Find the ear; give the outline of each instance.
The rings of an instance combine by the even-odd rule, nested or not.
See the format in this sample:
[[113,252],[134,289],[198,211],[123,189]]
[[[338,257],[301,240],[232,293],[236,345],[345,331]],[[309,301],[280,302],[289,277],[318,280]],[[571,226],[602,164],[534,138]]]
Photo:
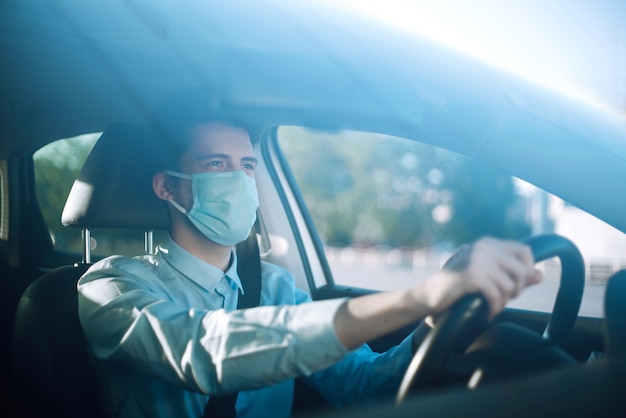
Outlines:
[[173,194],[170,183],[169,178],[165,172],[161,171],[154,174],[152,179],[152,183],[154,192],[159,199],[164,200],[169,200],[173,198]]

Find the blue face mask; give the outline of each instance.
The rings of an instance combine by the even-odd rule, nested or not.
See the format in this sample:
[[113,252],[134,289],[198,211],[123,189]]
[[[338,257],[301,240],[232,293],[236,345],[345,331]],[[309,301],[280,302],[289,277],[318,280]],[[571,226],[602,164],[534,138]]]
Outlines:
[[224,246],[233,246],[247,238],[256,219],[256,211],[259,205],[257,190],[254,178],[247,175],[242,171],[196,173],[191,175],[172,171],[166,171],[167,174],[192,181],[193,207],[188,211],[172,199],[170,203],[188,218],[198,230],[210,240]]

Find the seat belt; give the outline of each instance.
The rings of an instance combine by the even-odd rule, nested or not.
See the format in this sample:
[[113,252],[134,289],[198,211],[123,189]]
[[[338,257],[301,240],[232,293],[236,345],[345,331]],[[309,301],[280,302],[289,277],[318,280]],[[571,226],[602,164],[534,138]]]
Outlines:
[[[260,305],[261,285],[261,264],[260,253],[255,228],[253,227],[248,238],[236,246],[237,262],[237,271],[244,293],[239,295],[237,309],[242,309],[254,307]],[[236,414],[235,404],[237,399],[238,391],[224,396],[211,396],[204,410],[203,418],[234,418]]]
[[242,286],[244,293],[239,295],[237,309],[244,309],[259,306],[260,302],[261,288],[261,263],[260,252],[257,237],[256,228],[253,227],[250,234],[247,239],[236,246],[237,262],[237,272],[241,281]]

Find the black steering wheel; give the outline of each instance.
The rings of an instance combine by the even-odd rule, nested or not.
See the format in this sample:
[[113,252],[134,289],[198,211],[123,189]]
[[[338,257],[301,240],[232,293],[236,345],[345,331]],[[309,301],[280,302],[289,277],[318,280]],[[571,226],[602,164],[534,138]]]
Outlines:
[[[480,295],[474,294],[460,299],[449,309],[437,318],[433,327],[426,336],[414,356],[405,374],[396,396],[396,404],[401,403],[411,388],[425,387],[434,381],[435,377],[442,371],[454,348],[472,327],[481,321],[486,322],[488,309],[486,300]],[[561,263],[561,277],[559,287],[551,317],[542,336],[560,347],[564,346],[571,332],[579,312],[584,287],[585,273],[584,263],[579,250],[570,240],[556,234],[547,234],[528,238],[522,241],[531,248],[535,261],[539,262],[557,256]]]

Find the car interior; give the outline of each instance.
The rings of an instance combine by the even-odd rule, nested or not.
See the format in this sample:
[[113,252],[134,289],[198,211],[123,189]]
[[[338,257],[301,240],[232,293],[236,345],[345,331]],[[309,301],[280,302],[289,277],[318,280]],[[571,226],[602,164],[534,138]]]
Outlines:
[[[279,0],[248,3],[216,1],[211,13],[164,0],[150,2],[111,0],[91,7],[79,2],[26,0],[0,4],[0,55],[12,58],[0,66],[0,364],[3,392],[2,415],[27,418],[43,416],[98,417],[100,408],[94,376],[77,315],[76,281],[93,262],[112,253],[105,239],[93,238],[101,230],[118,230],[140,241],[139,253],[152,253],[168,226],[167,211],[151,190],[152,162],[165,157],[150,123],[150,112],[167,94],[192,84],[205,86],[214,105],[265,126],[256,151],[260,160],[256,175],[261,205],[252,235],[235,249],[250,270],[239,273],[253,289],[259,260],[271,261],[293,272],[299,287],[309,292],[314,300],[365,295],[382,289],[342,281],[313,210],[316,200],[305,196],[299,164],[312,157],[311,148],[330,152],[330,143],[342,143],[344,132],[358,132],[423,144],[500,168],[563,199],[565,207],[580,207],[625,232],[626,196],[620,193],[625,175],[624,124],[563,97],[430,43],[363,17],[344,17],[342,7],[317,10],[312,6],[287,7]],[[389,349],[415,330],[422,342],[394,398],[356,408],[334,409],[298,378],[294,416],[310,417],[449,416],[502,417],[620,417],[626,414],[626,264],[612,263],[603,273],[601,286],[593,282],[591,266],[581,245],[556,232],[525,237],[538,262],[554,261],[556,293],[545,310],[510,305],[490,324],[485,320],[484,301],[478,296],[461,300],[454,308],[428,322],[416,323],[368,343],[375,352]],[[76,165],[69,190],[51,187],[43,191],[64,202],[62,212],[47,220],[50,203],[42,198],[35,154],[48,145],[67,139],[85,140],[84,134],[98,139],[83,160],[72,161],[77,149],[52,151]],[[590,289],[601,295],[596,316],[581,310]],[[80,253],[69,249],[54,223],[81,243]],[[310,143],[302,132],[328,136],[325,143],[312,134]],[[52,169],[44,168],[43,177],[52,176]],[[298,128],[292,139],[284,132]],[[303,148],[288,149],[289,141]],[[390,255],[389,248],[373,248]]]
[[[501,391],[513,384],[508,379],[503,387],[497,382],[516,376],[531,376],[514,383],[522,387],[533,384],[533,372],[541,372],[542,387],[553,378],[558,384],[542,391],[555,391],[555,396],[572,396],[588,378],[604,391],[601,409],[584,395],[582,406],[572,401],[572,411],[590,410],[611,413],[623,405],[622,397],[612,380],[624,367],[620,361],[626,349],[624,311],[620,298],[626,291],[626,276],[622,270],[609,279],[606,307],[606,329],[600,346],[590,346],[588,339],[579,347],[569,337],[575,327],[585,327],[586,320],[577,317],[583,290],[585,270],[582,259],[575,245],[565,238],[555,235],[528,238],[537,261],[558,256],[562,269],[562,279],[552,315],[531,315],[513,310],[503,313],[495,325],[486,327],[483,300],[479,297],[461,301],[457,307],[439,318],[432,329],[421,324],[417,331],[425,334],[419,353],[407,373],[398,397],[403,404],[397,407],[397,414],[416,410],[435,411],[451,398],[460,412],[465,401],[473,405],[483,396],[502,398]],[[153,253],[152,232],[167,228],[167,216],[164,205],[151,191],[152,161],[159,160],[162,149],[154,146],[154,140],[145,127],[128,124],[114,124],[105,130],[87,158],[70,192],[63,211],[62,222],[67,227],[81,229],[84,253],[81,261],[56,268],[41,275],[22,294],[17,305],[10,353],[12,401],[19,408],[19,416],[39,416],[52,410],[63,416],[97,416],[99,409],[95,377],[92,370],[77,315],[76,282],[91,263],[89,240],[92,228],[130,229],[144,234],[146,253]],[[307,414],[318,409],[328,412],[328,406],[316,393],[300,384],[296,406]],[[239,257],[250,262],[241,265],[258,265],[260,257],[257,235],[253,230],[251,238],[237,247]],[[365,289],[353,289],[327,285],[318,289],[317,299],[370,293]],[[412,331],[407,329],[370,344],[376,349],[384,350]],[[536,411],[520,404],[537,405],[514,396],[512,400],[520,405],[520,417],[531,413],[547,417],[551,409]],[[592,350],[606,350],[604,358],[591,366],[583,366]],[[426,396],[436,388],[448,385],[455,388],[446,395]],[[469,381],[473,387],[471,398],[458,385]],[[425,392],[414,399],[409,397],[419,389]],[[366,416],[379,416],[370,411],[358,411]],[[607,377],[597,370],[611,371]],[[34,396],[39,402],[29,402]]]

